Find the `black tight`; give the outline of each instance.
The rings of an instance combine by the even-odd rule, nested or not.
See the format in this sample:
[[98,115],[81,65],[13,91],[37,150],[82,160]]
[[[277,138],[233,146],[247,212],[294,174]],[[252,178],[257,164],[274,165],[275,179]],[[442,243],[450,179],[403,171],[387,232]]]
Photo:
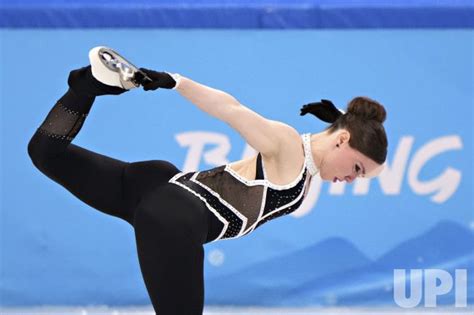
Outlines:
[[215,224],[204,204],[176,185],[168,183],[169,179],[179,171],[172,163],[161,160],[156,160],[128,163],[93,152],[71,143],[89,112],[96,96],[106,94],[121,94],[123,90],[102,85],[91,76],[89,67],[71,72],[69,79],[70,89],[58,102],[32,137],[28,145],[28,152],[34,165],[44,174],[65,188],[78,198],[90,206],[102,212],[125,220],[134,227],[140,267],[153,307],[158,314],[189,315],[202,314],[204,295],[203,264],[204,255],[203,244],[213,239],[215,232],[208,233],[208,228]]

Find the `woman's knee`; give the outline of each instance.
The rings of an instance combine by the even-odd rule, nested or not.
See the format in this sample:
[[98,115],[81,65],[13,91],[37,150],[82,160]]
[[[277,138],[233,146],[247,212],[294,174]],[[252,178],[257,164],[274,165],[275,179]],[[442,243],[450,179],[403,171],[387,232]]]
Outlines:
[[35,133],[30,140],[27,147],[27,151],[29,156],[33,163],[36,167],[40,168],[43,163],[44,163],[45,157],[44,147],[41,144],[42,140],[38,132],[35,132]]
[[27,147],[27,151],[30,158],[33,163],[39,170],[43,171],[47,168],[47,164],[57,157],[60,153],[64,151],[68,143],[64,143],[65,140],[60,140],[51,138],[46,135],[42,134],[37,130],[30,140]]

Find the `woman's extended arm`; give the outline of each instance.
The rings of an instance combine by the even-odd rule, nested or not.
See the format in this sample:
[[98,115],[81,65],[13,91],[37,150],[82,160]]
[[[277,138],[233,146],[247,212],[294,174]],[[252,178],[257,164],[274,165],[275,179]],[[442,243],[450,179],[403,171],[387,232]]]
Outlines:
[[233,108],[242,105],[233,96],[223,91],[204,85],[185,77],[181,76],[180,82],[176,89],[181,95],[202,110],[212,116],[221,120],[226,121],[226,119],[229,115],[229,113]]
[[243,105],[231,95],[223,91],[209,87],[194,81],[188,78],[181,76],[179,84],[176,89],[181,95],[204,111],[212,116],[225,122],[238,132],[246,140],[249,145],[262,154],[271,157],[278,155],[282,145],[291,136],[298,135],[297,131],[290,126],[281,122],[267,119]]
[[148,77],[146,81],[142,75],[140,81],[145,91],[154,90],[158,88],[175,89],[185,98],[205,112],[214,117],[225,122],[238,132],[247,142],[253,148],[268,158],[278,157],[284,148],[288,148],[287,143],[293,143],[299,136],[298,132],[292,127],[279,121],[267,119],[243,105],[231,95],[223,91],[212,88],[189,79],[180,75],[140,68]]

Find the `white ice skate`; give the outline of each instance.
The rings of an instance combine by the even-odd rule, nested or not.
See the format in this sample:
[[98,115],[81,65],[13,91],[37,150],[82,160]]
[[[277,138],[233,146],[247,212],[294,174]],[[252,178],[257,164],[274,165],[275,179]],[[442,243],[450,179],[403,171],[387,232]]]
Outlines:
[[[89,55],[92,73],[95,79],[109,86],[114,86],[129,90],[140,86],[140,84],[137,80],[137,77],[149,79],[142,71],[111,48],[103,46],[99,46],[90,50]],[[136,76],[137,72],[140,75]]]

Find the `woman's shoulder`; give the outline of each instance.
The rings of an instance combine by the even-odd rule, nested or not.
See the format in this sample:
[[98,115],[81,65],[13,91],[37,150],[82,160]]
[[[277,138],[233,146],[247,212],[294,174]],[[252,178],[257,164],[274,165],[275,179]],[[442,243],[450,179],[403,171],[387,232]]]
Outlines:
[[[271,157],[261,156],[266,164],[266,168],[273,170],[275,181],[284,182],[289,182],[297,176],[301,171],[304,164],[305,156],[302,135],[294,128],[288,125],[286,125],[287,132],[282,137],[277,154]],[[272,173],[272,171],[268,172]]]
[[290,125],[280,121],[273,121],[277,123],[278,129],[277,127],[278,132],[276,132],[278,145],[277,144],[278,149],[270,154],[261,153],[263,157],[269,160],[275,160],[279,158],[287,153],[298,149],[302,144],[302,136],[295,128]]
[[282,135],[280,141],[280,149],[276,157],[277,160],[286,160],[289,155],[291,156],[300,155],[304,158],[303,143],[302,135],[293,127],[289,125],[285,124],[287,132]]
[[283,138],[284,139],[280,139],[285,142],[290,143],[298,142],[298,140],[301,140],[301,135],[295,128],[288,124],[281,122],[279,122],[281,127],[285,129],[285,132],[281,134]]

